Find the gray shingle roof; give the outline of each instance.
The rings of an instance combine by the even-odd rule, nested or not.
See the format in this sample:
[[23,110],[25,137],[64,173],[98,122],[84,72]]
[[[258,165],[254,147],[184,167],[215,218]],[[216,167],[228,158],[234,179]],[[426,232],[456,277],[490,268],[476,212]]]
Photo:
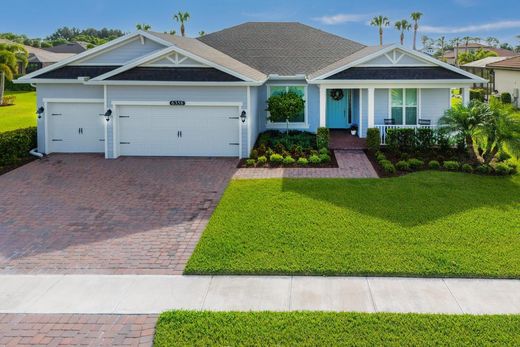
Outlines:
[[300,23],[274,22],[249,22],[204,36],[197,39],[208,45],[266,74],[277,74],[283,76],[289,76],[301,74],[310,74],[350,55],[364,48],[362,44],[316,29]]

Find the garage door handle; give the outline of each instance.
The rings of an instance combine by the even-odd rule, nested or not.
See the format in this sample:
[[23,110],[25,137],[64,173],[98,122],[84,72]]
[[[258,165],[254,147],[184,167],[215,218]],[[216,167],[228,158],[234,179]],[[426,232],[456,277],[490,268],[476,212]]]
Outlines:
[[55,116],[60,116],[63,114],[53,113],[50,115]]
[[52,142],[61,142],[64,140],[60,139],[52,139]]
[[239,119],[239,117],[229,117],[229,119]]
[[229,143],[229,145],[236,146],[240,145],[238,144],[240,143]]
[[130,142],[120,142],[120,144],[125,145],[130,144]]
[[119,116],[119,118],[130,118],[130,116]]

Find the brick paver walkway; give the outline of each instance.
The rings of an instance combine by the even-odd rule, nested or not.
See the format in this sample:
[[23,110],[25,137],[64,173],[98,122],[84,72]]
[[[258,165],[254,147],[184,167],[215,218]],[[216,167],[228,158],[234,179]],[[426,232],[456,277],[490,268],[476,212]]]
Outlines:
[[129,346],[151,346],[153,342],[155,324],[157,319],[157,315],[72,315],[68,314],[54,315],[22,314],[0,314],[0,346],[118,346],[122,345]]
[[122,158],[115,160],[106,160],[100,155],[54,155],[42,160],[35,161],[0,177],[0,273],[177,274],[181,273],[223,191],[236,169],[237,160],[232,159],[144,158]]
[[378,176],[372,165],[362,150],[335,150],[335,154],[338,164],[338,168],[278,168],[274,169],[266,168],[244,168],[237,171],[234,176],[235,179],[251,179],[274,178],[377,178]]

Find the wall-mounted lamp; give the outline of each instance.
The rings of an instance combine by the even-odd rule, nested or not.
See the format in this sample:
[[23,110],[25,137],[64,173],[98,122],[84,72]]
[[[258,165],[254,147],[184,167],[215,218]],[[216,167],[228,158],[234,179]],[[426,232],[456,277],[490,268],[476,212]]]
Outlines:
[[44,107],[39,107],[36,112],[36,115],[37,113],[39,119],[41,118],[43,113],[44,113]]
[[104,115],[107,122],[111,121],[110,120],[110,118],[112,114],[112,110],[110,109],[108,109]]
[[244,122],[245,124],[246,118],[246,111],[242,111],[241,116],[240,114],[240,118],[243,124]]

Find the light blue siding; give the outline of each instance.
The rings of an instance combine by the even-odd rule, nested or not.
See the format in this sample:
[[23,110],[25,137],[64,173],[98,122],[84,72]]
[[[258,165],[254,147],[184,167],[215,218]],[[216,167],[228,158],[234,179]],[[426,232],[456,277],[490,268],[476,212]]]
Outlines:
[[361,121],[362,127],[362,131],[360,135],[360,137],[366,137],[368,125],[368,90],[366,89],[362,89],[361,93],[362,97],[362,117]]
[[123,64],[140,57],[142,57],[151,53],[165,48],[165,46],[145,38],[144,45],[139,38],[108,51],[105,53],[95,56],[91,58],[87,58],[79,62],[76,62],[75,65],[79,65],[87,63],[90,64]]
[[[103,99],[104,97],[103,86],[87,86],[80,84],[37,84],[37,108],[44,106],[43,99]],[[44,121],[44,117],[37,119],[37,130],[38,152],[42,153],[46,153],[46,151]]]
[[251,99],[251,104],[249,108],[248,120],[250,124],[251,129],[249,142],[250,148],[248,149],[248,153],[251,150],[255,143],[258,136],[259,130],[258,106],[258,93],[259,87],[250,87]]
[[449,88],[444,88],[442,89],[421,89],[420,93],[421,97],[421,112],[420,114],[422,119],[430,119],[431,121],[432,125],[436,125],[438,121],[442,116],[444,112],[451,107],[451,93]]
[[360,110],[359,97],[359,89],[352,89],[352,120],[353,124],[357,124],[359,127],[359,114]]
[[374,111],[375,115],[374,124],[379,125],[384,124],[384,119],[389,117],[388,113],[389,101],[389,89],[375,89],[375,94],[374,96],[375,100],[375,104]]

